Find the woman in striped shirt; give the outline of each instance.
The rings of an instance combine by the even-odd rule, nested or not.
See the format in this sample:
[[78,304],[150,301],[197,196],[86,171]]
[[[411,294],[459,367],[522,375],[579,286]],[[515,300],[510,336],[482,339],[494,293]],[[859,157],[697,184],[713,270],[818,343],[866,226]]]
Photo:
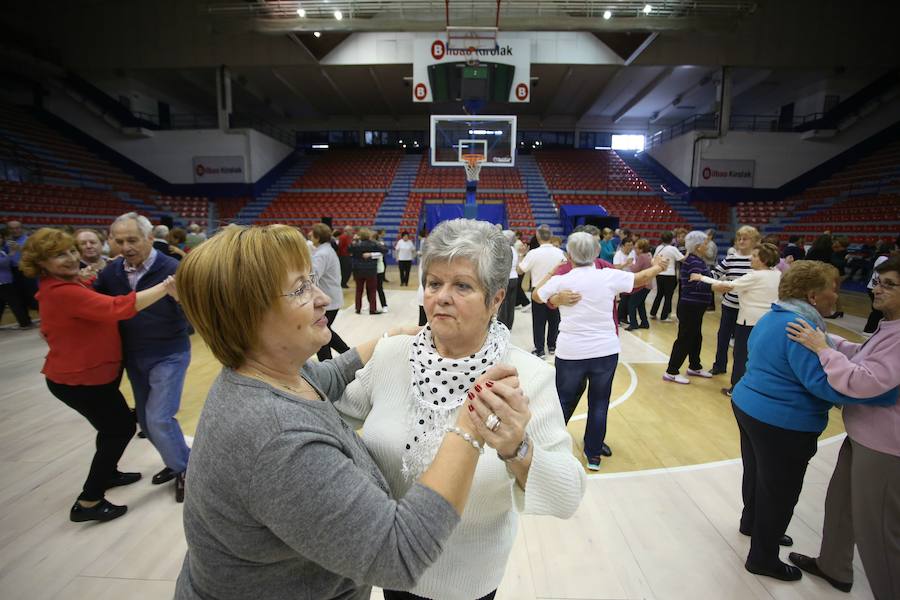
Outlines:
[[[760,234],[756,228],[751,226],[743,226],[736,231],[735,252],[726,256],[716,267],[713,271],[713,277],[721,281],[732,281],[752,271],[752,250],[760,241]],[[721,316],[717,339],[717,348],[715,360],[710,373],[714,375],[723,374],[727,371],[729,345],[735,331],[739,309],[739,297],[737,292],[730,291],[724,294],[721,305]]]

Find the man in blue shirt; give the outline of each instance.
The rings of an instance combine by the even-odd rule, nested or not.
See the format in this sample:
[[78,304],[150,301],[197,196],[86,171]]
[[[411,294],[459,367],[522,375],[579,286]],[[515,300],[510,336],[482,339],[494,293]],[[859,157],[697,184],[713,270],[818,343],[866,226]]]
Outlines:
[[[161,455],[166,467],[152,478],[155,485],[174,479],[176,502],[182,502],[184,495],[184,479],[189,453],[181,428],[175,416],[179,410],[185,375],[190,361],[190,327],[178,303],[172,297],[167,297],[120,324],[124,364],[134,395],[138,420],[143,430]],[[111,238],[121,250],[121,255],[113,261],[99,274],[94,286],[97,291],[110,295],[123,295],[149,288],[175,273],[179,262],[153,249],[152,226],[147,218],[132,212],[118,217],[110,228]]]

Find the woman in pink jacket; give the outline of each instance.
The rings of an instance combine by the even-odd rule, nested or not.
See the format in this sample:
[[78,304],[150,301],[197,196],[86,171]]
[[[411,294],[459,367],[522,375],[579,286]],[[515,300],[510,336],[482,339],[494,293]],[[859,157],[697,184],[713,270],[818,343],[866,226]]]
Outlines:
[[[839,590],[849,593],[853,580],[854,542],[857,547],[874,596],[877,600],[900,599],[900,404],[888,406],[846,405],[843,409],[843,419],[847,433],[826,496],[823,536],[818,559],[792,552],[788,557],[795,565],[808,573],[822,577]],[[900,258],[893,257],[876,268],[873,306],[885,315],[874,335],[863,344],[851,343],[829,333],[837,348],[829,348],[822,331],[800,321],[789,325],[788,336],[817,354],[831,386],[837,391],[852,397],[870,397],[900,387]]]

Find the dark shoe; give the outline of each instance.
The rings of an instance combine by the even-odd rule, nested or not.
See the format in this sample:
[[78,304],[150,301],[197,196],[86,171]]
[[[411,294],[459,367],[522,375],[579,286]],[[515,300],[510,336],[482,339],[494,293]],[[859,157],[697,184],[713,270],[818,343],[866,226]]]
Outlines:
[[173,479],[176,475],[176,473],[167,467],[166,467],[154,475],[151,480],[153,485],[159,485],[167,482]]
[[545,355],[544,351],[539,351],[535,349],[535,350],[532,351],[532,354],[538,357],[543,358]]
[[721,393],[726,396],[730,398],[732,397],[732,389],[730,388],[721,388]]
[[74,522],[98,521],[103,522],[109,521],[124,515],[127,511],[127,506],[114,505],[103,498],[99,503],[92,507],[85,507],[76,502],[70,510],[70,520]]
[[642,329],[649,329],[650,327],[649,323],[643,323],[645,324],[641,324],[639,328]]
[[600,450],[600,454],[606,457],[611,457],[612,455],[612,450],[607,444],[603,443]]
[[147,435],[143,430],[139,430],[137,434],[137,437],[143,439],[147,439],[148,436]]
[[629,326],[625,328],[625,331],[634,331],[639,329],[639,327],[635,326]]
[[183,503],[185,494],[185,473],[178,473],[175,477],[175,499],[177,503]]
[[[779,546],[789,547],[793,545],[793,540],[789,535],[784,535],[779,538]],[[740,534],[747,536],[751,536],[751,532],[740,529]]]
[[551,354],[555,354],[555,347],[551,347],[553,348],[548,347],[548,352]]
[[816,559],[799,553],[791,552],[788,557],[791,562],[805,572],[823,579],[830,583],[833,587],[843,592],[848,593],[851,591],[853,582],[841,582],[827,575],[818,567]]
[[107,490],[111,488],[129,485],[138,481],[142,478],[142,474],[138,472],[117,472],[115,476],[108,480],[106,487]]
[[727,371],[723,369],[713,366],[713,368],[709,371],[712,375],[716,375],[725,374]]
[[796,581],[802,579],[802,572],[798,568],[779,561],[777,566],[771,567],[759,567],[752,565],[748,560],[745,564],[745,569],[753,574],[771,577],[777,579],[784,581]]

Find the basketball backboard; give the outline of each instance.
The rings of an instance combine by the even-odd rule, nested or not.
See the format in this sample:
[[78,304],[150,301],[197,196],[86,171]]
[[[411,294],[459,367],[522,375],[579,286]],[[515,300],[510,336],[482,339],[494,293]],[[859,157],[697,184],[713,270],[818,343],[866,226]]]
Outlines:
[[485,156],[483,167],[515,167],[516,116],[476,115],[431,115],[431,165],[436,166],[462,166],[465,162],[462,155],[471,154],[481,154]]

